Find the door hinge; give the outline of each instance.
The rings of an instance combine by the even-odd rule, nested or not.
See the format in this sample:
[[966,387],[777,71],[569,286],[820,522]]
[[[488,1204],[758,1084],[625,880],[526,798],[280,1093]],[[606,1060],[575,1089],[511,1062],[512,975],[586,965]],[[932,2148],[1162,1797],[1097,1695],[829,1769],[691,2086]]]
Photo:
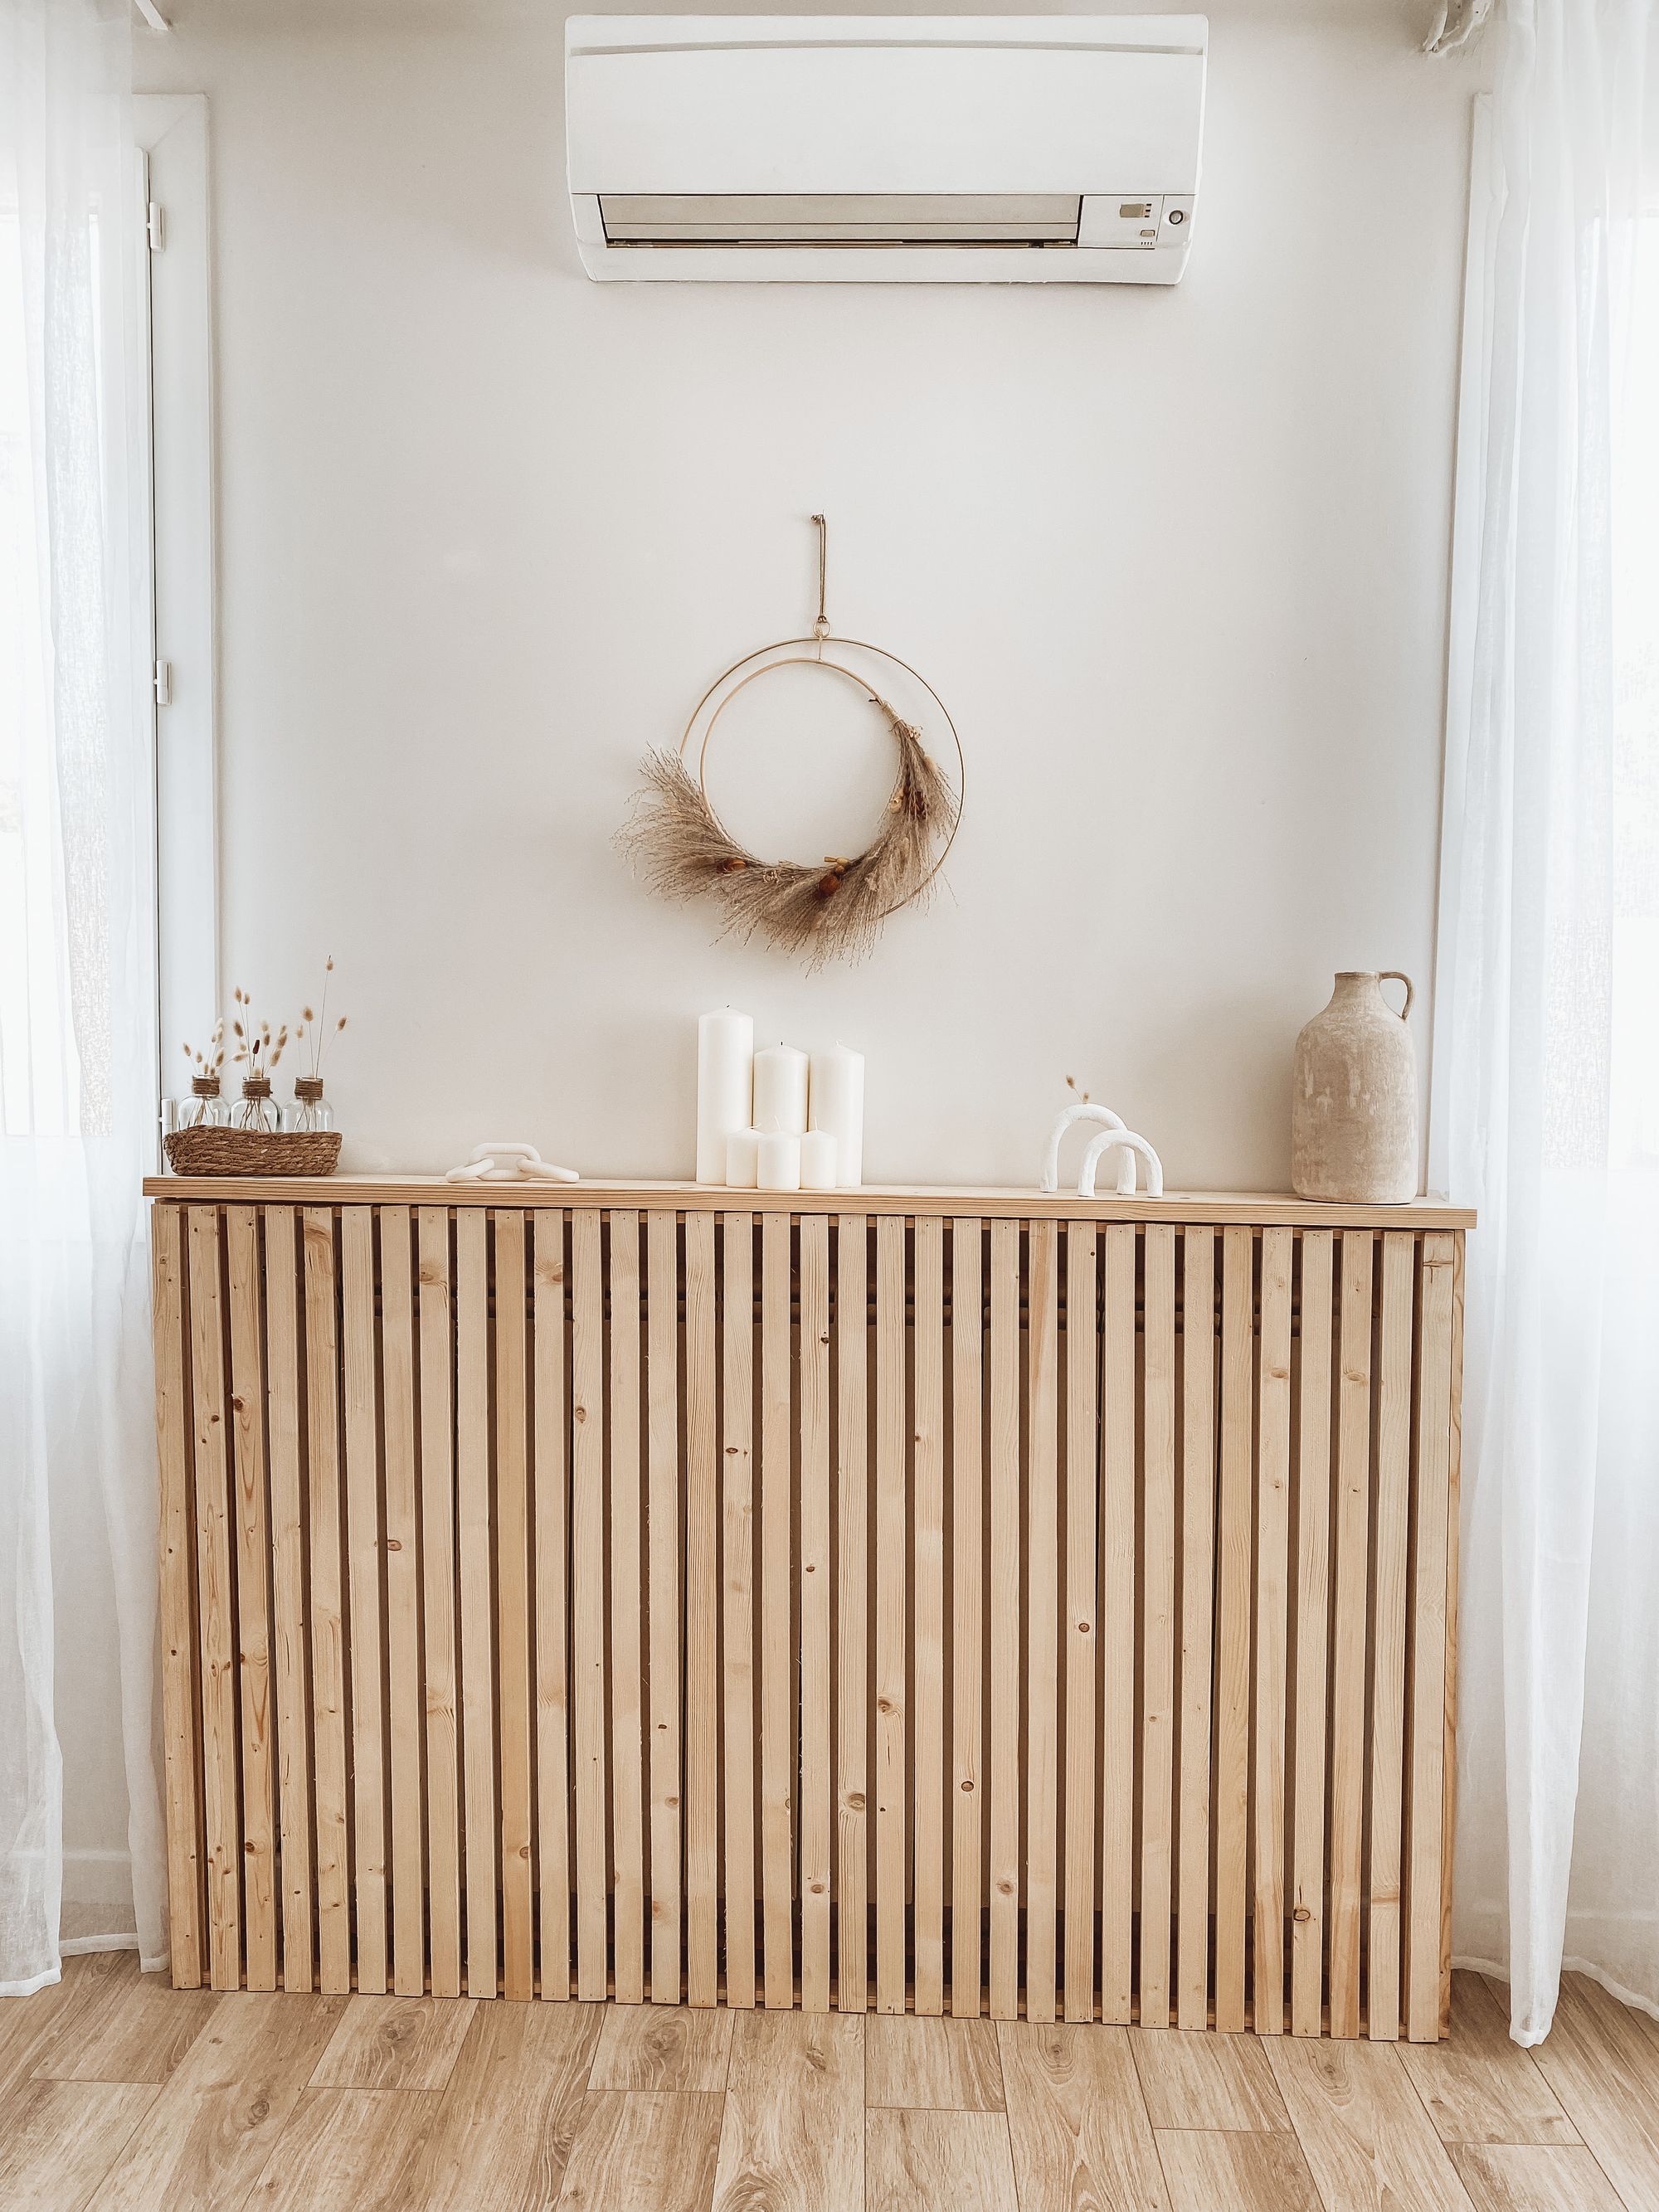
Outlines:
[[147,233],[149,249],[153,252],[160,252],[165,246],[165,221],[164,210],[159,203],[149,201],[147,207]]
[[171,704],[171,669],[169,661],[158,659],[154,665],[153,684],[155,703],[164,708]]

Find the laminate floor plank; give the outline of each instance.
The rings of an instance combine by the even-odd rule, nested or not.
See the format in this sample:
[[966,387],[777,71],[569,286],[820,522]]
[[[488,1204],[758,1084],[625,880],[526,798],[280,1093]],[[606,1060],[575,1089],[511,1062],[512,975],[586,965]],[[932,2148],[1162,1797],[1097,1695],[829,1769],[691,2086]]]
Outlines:
[[71,2044],[77,2037],[95,2035],[106,2014],[139,1973],[137,1953],[124,1951],[75,1955],[63,1960],[60,1978],[27,1996],[0,2001],[0,2093],[29,2078],[57,2043]]
[[866,2212],[1021,2212],[1012,2167],[1007,2121],[1000,2112],[957,2110],[880,2108],[867,2112],[865,2133]]
[[1119,2026],[999,2023],[998,2033],[1012,2152],[1021,2212],[1169,2212],[1170,2200],[1129,2045],[1129,2031]]
[[713,2202],[716,2212],[863,2212],[864,2201],[864,2015],[761,2011],[739,2014],[734,2025],[730,2074]]
[[78,2212],[131,2138],[160,2092],[156,2084],[42,2078],[21,2081],[0,2098],[0,2212]]
[[[114,2083],[164,2083],[210,2020],[220,1996],[208,1989],[174,1990],[163,1973],[138,1973],[136,1954],[116,1954],[133,1962],[131,1973],[112,1974],[102,1986],[82,1976],[61,2010],[61,2023],[43,2048],[32,2070],[36,2078]],[[77,2004],[76,1996],[83,1995],[89,2002]]]
[[724,2091],[727,2084],[734,2014],[726,2009],[615,2005],[606,2008],[590,2078],[590,2090],[609,2092],[705,2093]]
[[558,2201],[562,2212],[708,2212],[714,2180],[725,2100],[721,2092],[589,2092]]
[[1583,1975],[1564,1975],[1550,2036],[1534,2050],[1535,2062],[1602,2170],[1632,2212],[1659,2207],[1659,2024],[1619,2002]]
[[312,2087],[362,2090],[437,2091],[446,2087],[459,2057],[477,2003],[472,1999],[356,1995],[313,2075]]
[[1149,2029],[1131,2032],[1131,2048],[1151,2124],[1156,2130],[1222,2130],[1248,2131],[1286,2131],[1291,2124],[1267,2061],[1265,2040],[1253,2036]]
[[1580,2145],[1548,2146],[1535,2144],[1453,2144],[1450,2154],[1477,2212],[1630,2212],[1589,2149]]
[[557,2201],[578,2127],[600,2025],[601,2006],[592,2004],[494,2002],[480,2004],[475,2012],[422,2155],[410,2169],[408,2204],[424,2212],[541,2212]]
[[417,2169],[443,2100],[438,2091],[312,2086],[307,2089],[283,2129],[247,2202],[248,2212],[414,2212],[423,2200],[410,2194],[412,2173]]
[[865,2103],[868,2108],[907,2108],[1002,2112],[1004,2094],[995,2023],[987,2019],[876,2015],[866,2022],[865,2042]]
[[1173,2212],[1322,2212],[1319,2196],[1298,2141],[1290,2133],[1206,2130],[1158,2130],[1157,2142]]
[[1327,2212],[1469,2212],[1469,2199],[1431,2122],[1417,2098],[1392,2044],[1275,2037],[1268,2043],[1269,2062]]
[[1531,2053],[1510,2039],[1507,2015],[1480,1975],[1461,1972],[1454,1974],[1450,2040],[1437,2044],[1400,2043],[1398,2055],[1443,2141],[1449,2143],[1573,2144],[1579,2136]]

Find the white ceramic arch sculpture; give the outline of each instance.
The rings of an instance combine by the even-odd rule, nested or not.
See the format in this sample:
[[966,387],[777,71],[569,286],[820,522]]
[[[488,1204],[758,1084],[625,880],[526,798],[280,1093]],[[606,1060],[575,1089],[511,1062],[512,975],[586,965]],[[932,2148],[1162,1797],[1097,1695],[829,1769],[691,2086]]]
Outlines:
[[1161,1198],[1164,1188],[1161,1160],[1148,1139],[1121,1127],[1104,1130],[1091,1141],[1084,1157],[1078,1188],[1080,1198],[1095,1197],[1097,1165],[1102,1155],[1116,1150],[1120,1154],[1115,1189],[1120,1195],[1133,1194],[1137,1187],[1137,1155],[1146,1162],[1146,1195]]
[[1042,1194],[1054,1194],[1059,1189],[1059,1158],[1063,1138],[1073,1123],[1088,1121],[1101,1125],[1106,1132],[1124,1130],[1127,1126],[1119,1115],[1106,1107],[1091,1103],[1076,1103],[1062,1109],[1053,1125],[1046,1149],[1039,1188]]

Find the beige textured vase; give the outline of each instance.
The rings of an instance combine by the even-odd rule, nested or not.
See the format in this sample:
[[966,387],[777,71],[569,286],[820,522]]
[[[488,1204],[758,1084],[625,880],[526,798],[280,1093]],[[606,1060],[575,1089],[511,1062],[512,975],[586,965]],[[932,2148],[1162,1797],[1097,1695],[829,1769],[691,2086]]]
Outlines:
[[[1407,1022],[1414,994],[1410,978],[1399,971],[1349,971],[1337,974],[1331,1000],[1298,1035],[1294,1058],[1291,1162],[1292,1189],[1304,1199],[1350,1202],[1405,1203],[1418,1195],[1418,1092],[1414,1046]],[[1407,999],[1399,1014],[1385,1000],[1379,985],[1388,979],[1403,983]]]

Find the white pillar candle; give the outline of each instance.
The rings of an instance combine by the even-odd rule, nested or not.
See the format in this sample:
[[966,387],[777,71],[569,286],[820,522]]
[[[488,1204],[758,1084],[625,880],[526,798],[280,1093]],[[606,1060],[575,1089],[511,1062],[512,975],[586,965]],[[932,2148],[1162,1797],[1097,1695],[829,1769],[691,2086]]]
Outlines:
[[827,1131],[812,1131],[800,1139],[800,1188],[811,1191],[829,1191],[837,1188],[836,1164],[837,1148],[836,1137]]
[[732,1133],[726,1140],[725,1182],[730,1188],[756,1188],[761,1139],[759,1131],[743,1129]]
[[726,1180],[726,1142],[732,1132],[748,1127],[752,1121],[753,1024],[750,1017],[726,1009],[701,1016],[698,1026],[696,1182],[718,1184]]
[[805,1053],[781,1042],[753,1054],[753,1127],[763,1133],[781,1133],[799,1136],[807,1131],[808,1079],[809,1065]]
[[861,1183],[865,1064],[863,1055],[838,1044],[832,1048],[813,1053],[811,1062],[810,1128],[833,1135],[836,1143],[836,1186],[854,1188]]
[[769,1191],[796,1191],[801,1187],[801,1139],[796,1134],[782,1132],[762,1132],[758,1139],[757,1188]]

